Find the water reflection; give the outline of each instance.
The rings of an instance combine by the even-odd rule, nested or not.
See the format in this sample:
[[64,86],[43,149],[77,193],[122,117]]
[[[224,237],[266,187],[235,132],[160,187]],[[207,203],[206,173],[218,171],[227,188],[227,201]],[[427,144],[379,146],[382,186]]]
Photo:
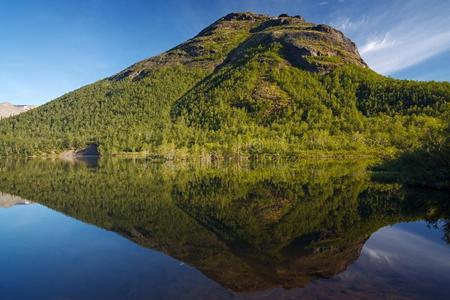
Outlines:
[[28,205],[32,203],[31,201],[24,199],[21,198],[13,195],[7,194],[0,192],[0,208],[9,208],[18,205]]
[[[380,228],[393,223],[427,220],[430,226],[439,226],[440,238],[448,238],[448,223],[439,223],[441,219],[449,219],[448,193],[417,190],[407,190],[396,184],[382,184],[371,181],[365,163],[342,163],[330,162],[247,167],[231,166],[216,168],[212,167],[157,165],[143,161],[107,160],[100,161],[98,166],[32,160],[1,162],[0,190],[41,204],[87,223],[116,232],[139,245],[162,252],[192,266],[225,288],[245,294],[270,290],[279,291],[277,287],[292,289],[308,286],[301,293],[323,294],[325,290],[313,292],[315,287],[326,279],[327,285],[340,281],[339,276],[355,276],[358,264],[352,265],[360,256],[369,262],[373,258],[388,265],[376,264],[386,270],[393,261],[398,266],[392,268],[406,270],[405,263],[398,260],[398,254],[433,249],[422,240],[410,239],[406,242],[394,243],[396,231],[380,231],[367,243],[368,238]],[[435,263],[449,258],[448,248],[441,248],[432,255]],[[389,249],[390,245],[398,244],[404,248]],[[422,263],[433,266],[431,261]]]

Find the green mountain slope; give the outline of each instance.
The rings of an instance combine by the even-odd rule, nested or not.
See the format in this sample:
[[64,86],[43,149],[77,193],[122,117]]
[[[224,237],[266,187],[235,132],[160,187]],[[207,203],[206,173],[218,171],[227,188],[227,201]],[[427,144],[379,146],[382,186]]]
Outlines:
[[199,154],[213,157],[269,154],[280,155],[300,155],[304,150],[373,152],[418,149],[428,142],[431,137],[443,131],[445,112],[449,110],[450,96],[450,83],[401,81],[381,76],[370,70],[359,55],[355,45],[340,32],[328,26],[309,23],[299,17],[271,17],[249,13],[236,13],[225,16],[185,43],[158,56],[139,62],[116,75],[67,94],[34,110],[0,122],[0,155],[35,155],[82,148],[91,143],[99,145],[101,153],[144,152],[172,157]]

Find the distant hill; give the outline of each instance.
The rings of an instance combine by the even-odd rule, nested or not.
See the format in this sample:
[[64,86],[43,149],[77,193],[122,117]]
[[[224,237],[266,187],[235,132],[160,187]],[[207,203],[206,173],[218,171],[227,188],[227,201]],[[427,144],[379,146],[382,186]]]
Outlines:
[[36,106],[28,105],[14,105],[10,103],[6,102],[2,102],[4,103],[0,103],[0,118],[4,118],[13,116],[29,110],[35,107]]
[[450,83],[405,81],[382,76],[371,70],[359,55],[356,45],[341,32],[329,26],[306,21],[301,17],[284,15],[273,17],[251,13],[232,13],[220,19],[186,42],[162,54],[139,62],[115,75],[79,89],[26,113],[0,121],[0,155],[34,155],[83,148],[87,145],[96,144],[101,153],[142,152],[169,158],[199,155],[211,158],[230,156],[239,157],[257,157],[261,155],[298,156],[308,150],[329,152],[388,153],[417,149],[442,136],[450,101]]

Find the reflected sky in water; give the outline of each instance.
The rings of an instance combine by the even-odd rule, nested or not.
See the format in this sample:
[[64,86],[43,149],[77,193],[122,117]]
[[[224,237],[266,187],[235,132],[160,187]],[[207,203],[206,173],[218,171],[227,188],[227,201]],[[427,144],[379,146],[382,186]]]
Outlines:
[[0,209],[0,288],[2,299],[159,299],[259,299],[287,299],[298,297],[331,299],[342,298],[372,298],[407,297],[445,299],[450,293],[450,246],[442,240],[442,230],[434,228],[421,221],[387,226],[374,233],[366,242],[358,259],[344,272],[329,279],[319,279],[302,288],[287,290],[280,288],[244,293],[236,293],[221,286],[192,267],[159,252],[139,246],[115,233],[86,224],[37,204],[18,206],[7,209]]
[[358,260],[344,272],[329,280],[320,280],[307,287],[304,293],[312,297],[321,294],[326,298],[331,294],[336,293],[334,297],[344,299],[348,297],[357,298],[371,298],[375,299],[388,298],[443,299],[447,299],[450,294],[450,288],[448,284],[450,280],[450,246],[442,240],[442,233],[439,229],[428,226],[426,222],[420,221],[419,222],[403,223],[385,227],[374,233],[366,243]]
[[173,299],[182,289],[187,297],[196,291],[197,287],[201,287],[201,294],[206,296],[212,290],[218,289],[219,285],[209,280],[193,268],[158,252],[141,247],[114,233],[81,222],[39,205],[35,204],[27,206],[18,206],[7,209],[0,209],[0,289],[1,299],[121,299],[125,298],[136,299],[152,298]]

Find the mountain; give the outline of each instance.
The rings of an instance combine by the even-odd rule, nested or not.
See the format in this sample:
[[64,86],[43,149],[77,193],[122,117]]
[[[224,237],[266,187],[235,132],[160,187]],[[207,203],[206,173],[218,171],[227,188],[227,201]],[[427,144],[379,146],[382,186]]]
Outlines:
[[442,137],[450,102],[450,83],[404,81],[381,76],[370,69],[360,56],[354,43],[339,31],[329,26],[307,22],[300,16],[291,17],[286,15],[273,17],[251,13],[232,13],[220,19],[186,42],[160,55],[141,61],[115,75],[79,89],[26,113],[0,122],[0,155],[36,155],[73,149],[82,149],[88,145],[97,145],[101,153],[143,152],[148,154],[180,158],[195,155],[212,158],[270,155],[275,156],[299,156],[310,150],[325,152],[390,153],[421,148],[438,136]]
[[27,111],[35,107],[36,106],[26,105],[14,105],[10,103],[6,102],[2,102],[4,103],[0,103],[0,119],[13,116]]

